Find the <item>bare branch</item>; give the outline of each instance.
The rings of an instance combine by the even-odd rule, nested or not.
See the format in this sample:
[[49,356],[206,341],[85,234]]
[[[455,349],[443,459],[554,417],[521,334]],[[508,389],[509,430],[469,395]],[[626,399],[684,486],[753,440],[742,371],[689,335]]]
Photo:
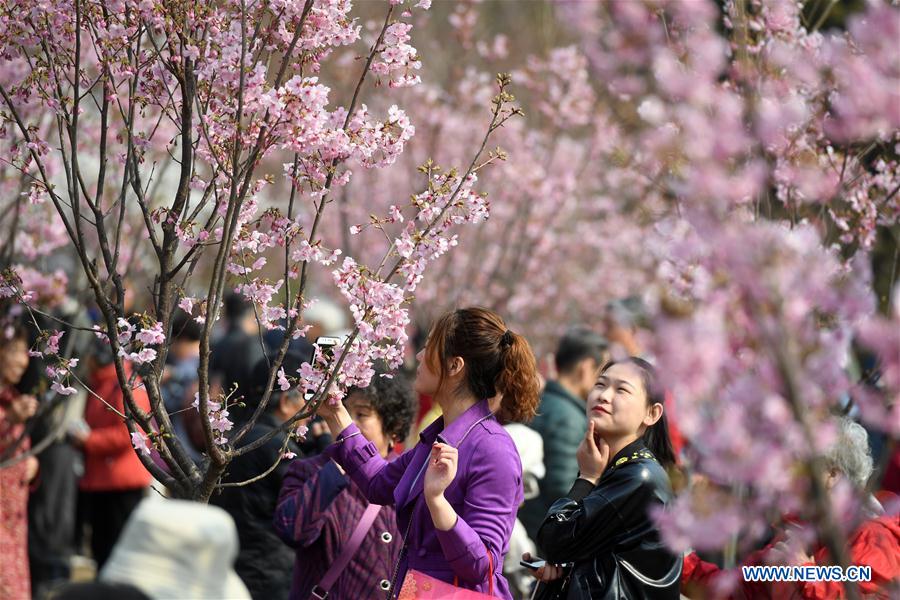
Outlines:
[[284,456],[290,441],[290,434],[286,435],[275,462],[267,469],[262,473],[250,479],[239,482],[218,483],[215,488],[241,487],[249,485],[263,479],[275,470],[284,458]]

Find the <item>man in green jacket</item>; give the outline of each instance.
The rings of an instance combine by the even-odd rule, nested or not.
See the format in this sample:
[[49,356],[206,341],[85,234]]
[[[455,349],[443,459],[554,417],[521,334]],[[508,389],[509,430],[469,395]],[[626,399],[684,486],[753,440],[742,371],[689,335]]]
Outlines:
[[561,338],[555,357],[557,379],[548,382],[543,391],[538,413],[530,426],[542,435],[545,475],[540,484],[540,495],[525,502],[519,512],[519,518],[534,541],[538,529],[552,503],[566,494],[577,477],[578,467],[576,456],[577,449],[585,434],[587,423],[585,405],[587,397],[594,385],[600,368],[608,359],[608,341],[603,337],[585,326],[573,327]]

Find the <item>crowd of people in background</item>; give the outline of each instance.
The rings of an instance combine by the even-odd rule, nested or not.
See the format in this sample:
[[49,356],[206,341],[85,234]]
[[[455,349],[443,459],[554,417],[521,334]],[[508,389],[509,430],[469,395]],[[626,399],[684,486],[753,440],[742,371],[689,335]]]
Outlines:
[[[0,534],[0,598],[166,598],[343,599],[404,597],[404,591],[451,586],[503,598],[715,598],[733,573],[716,554],[674,555],[662,542],[651,513],[674,498],[685,467],[680,460],[683,445],[668,397],[651,363],[640,357],[629,303],[610,304],[601,331],[578,325],[563,333],[554,354],[541,368],[527,341],[491,310],[472,308],[449,311],[422,335],[409,369],[391,373],[379,367],[369,387],[349,389],[342,404],[323,404],[317,417],[303,421],[306,437],[292,440],[280,427],[305,405],[303,390],[276,386],[241,445],[278,432],[257,450],[234,458],[208,505],[169,499],[138,459],[122,417],[124,400],[109,345],[89,334],[74,348],[87,389],[51,407],[40,407],[42,365],[28,353],[37,333],[24,318],[6,330],[0,348]],[[845,483],[861,491],[877,489],[849,542],[851,563],[873,567],[873,582],[861,584],[862,591],[888,598],[900,574],[900,530],[894,494],[900,493],[900,454],[845,415],[827,460],[827,489],[836,495]],[[209,363],[211,395],[234,394],[243,399],[230,410],[238,427],[247,420],[267,391],[271,360],[283,340],[281,331],[260,331],[251,306],[235,295],[228,297],[213,339]],[[198,390],[201,327],[182,312],[175,315],[161,392],[175,432],[194,461],[203,461],[203,431],[192,403]],[[800,543],[790,515],[772,526],[771,542],[748,557],[744,564],[828,564],[828,551],[817,539]],[[349,322],[340,307],[323,302],[303,316],[311,331],[290,343],[282,366],[290,373],[312,358],[317,337],[346,335]],[[839,598],[840,586],[829,583],[743,583],[732,597]],[[871,447],[886,453],[886,471],[875,472]],[[138,405],[148,410],[150,401],[139,385],[131,391]],[[89,331],[93,314],[66,315]],[[140,369],[125,362],[126,373],[140,382]]]

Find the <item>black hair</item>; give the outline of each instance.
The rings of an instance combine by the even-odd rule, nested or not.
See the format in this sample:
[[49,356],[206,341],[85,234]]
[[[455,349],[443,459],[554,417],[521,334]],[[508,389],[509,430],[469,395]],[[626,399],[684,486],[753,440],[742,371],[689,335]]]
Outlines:
[[[644,444],[654,455],[663,467],[668,468],[674,466],[676,462],[675,455],[669,432],[666,412],[664,409],[662,415],[658,421],[647,428],[642,437]],[[642,381],[647,398],[647,404],[652,405],[658,403],[665,406],[665,391],[660,384],[656,370],[651,363],[641,358],[632,356],[622,360],[610,362],[603,367],[601,374],[606,372],[609,368],[616,364],[633,364],[640,370]]]
[[[12,317],[8,316],[0,322],[0,349],[10,349],[14,342],[21,342],[26,350],[35,342],[33,329],[21,314]],[[30,393],[40,377],[40,373],[44,370],[42,365],[39,371],[35,369],[39,359],[29,358],[26,368],[18,382],[12,382],[13,387],[21,393]]]
[[202,326],[188,314],[181,309],[177,309],[172,319],[172,339],[182,341],[199,341],[202,334]]
[[585,326],[577,326],[569,329],[560,339],[555,356],[556,369],[560,373],[569,373],[582,361],[589,358],[593,359],[600,367],[607,356],[609,344],[606,338]]
[[[265,393],[273,358],[262,357],[253,367],[246,383],[247,388],[244,392],[245,399],[257,403],[261,400]],[[304,353],[289,349],[285,355],[281,367],[286,375],[293,384],[298,376],[297,372],[303,363],[312,361],[312,356],[308,353]],[[273,383],[273,391],[270,396],[266,409],[273,412],[278,406],[282,393],[276,377]]]
[[96,336],[91,340],[92,357],[98,366],[105,366],[114,362],[115,357],[112,350],[112,346],[105,336],[104,337]]
[[68,583],[52,591],[47,597],[53,600],[151,600],[149,596],[140,589],[128,583],[99,581]]
[[376,373],[367,387],[363,388],[351,387],[347,393],[347,398],[355,394],[359,394],[365,397],[381,418],[384,433],[394,440],[403,441],[408,435],[417,411],[417,405],[415,395],[409,378],[398,371],[389,377],[382,376],[387,373],[382,367],[376,367]]
[[232,292],[225,296],[224,303],[224,315],[226,319],[232,322],[238,321],[248,314],[252,307],[251,303],[238,293]]
[[32,338],[26,325],[21,319],[15,319],[10,322],[3,323],[0,332],[0,339],[5,343],[10,343],[14,341],[23,341],[27,345],[32,342]]

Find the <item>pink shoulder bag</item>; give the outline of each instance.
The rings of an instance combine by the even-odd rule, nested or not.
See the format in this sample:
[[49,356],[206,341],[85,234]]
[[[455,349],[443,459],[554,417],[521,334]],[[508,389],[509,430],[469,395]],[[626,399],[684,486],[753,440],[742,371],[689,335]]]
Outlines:
[[494,589],[493,558],[491,552],[487,551],[489,566],[488,572],[489,590],[487,594],[458,587],[458,578],[454,578],[454,584],[447,583],[417,570],[410,569],[407,572],[398,596],[398,600],[481,600],[494,597]]

